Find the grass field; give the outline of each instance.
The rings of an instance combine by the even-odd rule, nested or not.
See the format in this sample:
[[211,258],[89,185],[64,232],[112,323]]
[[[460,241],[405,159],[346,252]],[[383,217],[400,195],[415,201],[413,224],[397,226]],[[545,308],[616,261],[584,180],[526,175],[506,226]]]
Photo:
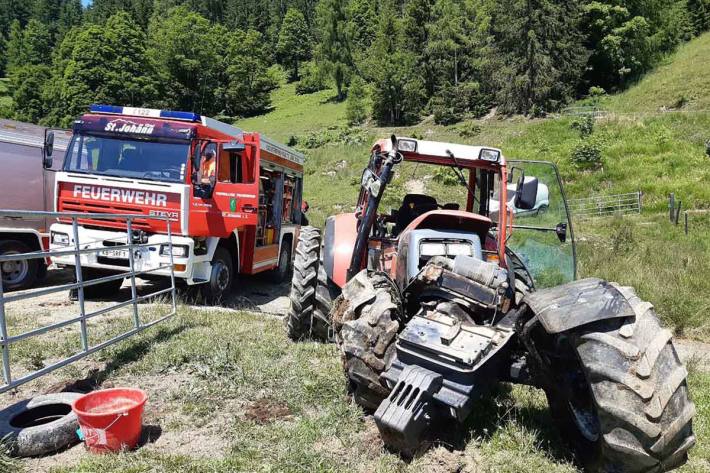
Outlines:
[[[104,383],[139,385],[149,392],[144,424],[161,426],[162,434],[135,452],[116,455],[90,456],[77,447],[61,454],[59,462],[36,460],[13,463],[19,468],[65,472],[229,472],[233,471],[266,472],[475,472],[577,472],[549,417],[543,392],[532,388],[503,385],[480,403],[470,421],[443,441],[453,451],[439,445],[410,463],[384,450],[372,420],[346,397],[346,388],[335,346],[309,342],[293,344],[284,336],[281,321],[261,315],[220,311],[196,311],[183,307],[176,319],[100,354],[96,361],[108,364]],[[695,426],[698,443],[682,472],[710,472],[710,373],[699,371],[691,362],[689,379],[698,411]]]

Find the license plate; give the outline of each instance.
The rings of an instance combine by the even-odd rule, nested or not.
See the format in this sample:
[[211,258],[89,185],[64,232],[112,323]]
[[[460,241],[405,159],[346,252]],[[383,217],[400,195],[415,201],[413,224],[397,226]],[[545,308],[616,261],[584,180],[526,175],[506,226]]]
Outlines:
[[99,255],[107,258],[122,259],[128,259],[129,255],[128,250],[114,249],[110,250],[100,250]]

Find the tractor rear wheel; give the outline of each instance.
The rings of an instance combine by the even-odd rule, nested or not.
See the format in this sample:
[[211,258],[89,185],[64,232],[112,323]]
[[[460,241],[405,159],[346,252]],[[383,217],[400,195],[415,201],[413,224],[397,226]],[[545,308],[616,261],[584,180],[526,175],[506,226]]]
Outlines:
[[329,325],[328,318],[329,307],[320,280],[326,276],[320,257],[321,235],[319,229],[310,226],[302,228],[297,242],[290,293],[290,308],[285,320],[287,336],[293,340],[312,338],[323,340],[328,338]]
[[397,287],[386,273],[363,270],[347,283],[341,294],[334,303],[332,314],[336,343],[341,352],[344,368],[349,384],[349,390],[358,404],[368,410],[375,410],[384,398],[389,394],[389,390],[379,379],[381,374],[390,366],[395,354],[395,340],[402,326],[402,311],[401,298]]
[[691,422],[695,409],[689,397],[685,371],[671,340],[671,332],[662,328],[651,305],[640,300],[630,287],[618,287],[620,293],[634,309],[635,317],[604,320],[553,336],[550,351],[554,356],[544,357],[552,381],[546,391],[552,414],[580,460],[589,472],[654,472],[672,469],[686,462],[688,451],[695,443]]

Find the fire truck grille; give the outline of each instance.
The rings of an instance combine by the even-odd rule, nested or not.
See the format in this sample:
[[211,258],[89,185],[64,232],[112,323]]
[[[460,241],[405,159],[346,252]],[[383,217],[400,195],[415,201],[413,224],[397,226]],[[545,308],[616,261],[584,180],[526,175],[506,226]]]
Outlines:
[[[142,210],[124,206],[110,205],[96,203],[89,203],[68,199],[60,201],[60,211],[80,213],[130,214],[142,214]],[[79,223],[88,227],[94,227],[98,228],[105,227],[119,228],[126,229],[126,224],[125,219],[79,219]],[[145,218],[135,218],[132,222],[132,228],[136,230],[150,230],[151,226],[149,220]]]

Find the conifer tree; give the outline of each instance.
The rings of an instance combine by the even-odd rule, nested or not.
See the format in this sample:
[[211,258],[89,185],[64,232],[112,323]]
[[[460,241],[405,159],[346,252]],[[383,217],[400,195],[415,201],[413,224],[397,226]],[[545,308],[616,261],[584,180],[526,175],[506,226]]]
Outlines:
[[353,64],[350,41],[347,32],[346,0],[320,0],[317,9],[318,30],[320,43],[318,49],[316,58],[320,66],[329,73],[335,82],[337,89],[338,98],[342,99],[344,95],[344,89],[348,83]]
[[537,114],[556,109],[571,98],[584,69],[586,57],[577,27],[579,14],[575,0],[558,1],[552,0],[500,0],[495,7],[492,25],[496,40],[495,51],[498,73],[496,85],[498,100],[502,110],[509,113]]
[[302,13],[294,8],[290,8],[284,17],[278,37],[277,52],[281,61],[290,71],[290,80],[294,81],[299,79],[299,66],[301,62],[307,60],[310,55],[310,42],[308,26]]
[[367,118],[366,95],[365,83],[359,76],[355,76],[352,81],[348,90],[348,95],[346,103],[346,117],[350,125],[361,125]]

